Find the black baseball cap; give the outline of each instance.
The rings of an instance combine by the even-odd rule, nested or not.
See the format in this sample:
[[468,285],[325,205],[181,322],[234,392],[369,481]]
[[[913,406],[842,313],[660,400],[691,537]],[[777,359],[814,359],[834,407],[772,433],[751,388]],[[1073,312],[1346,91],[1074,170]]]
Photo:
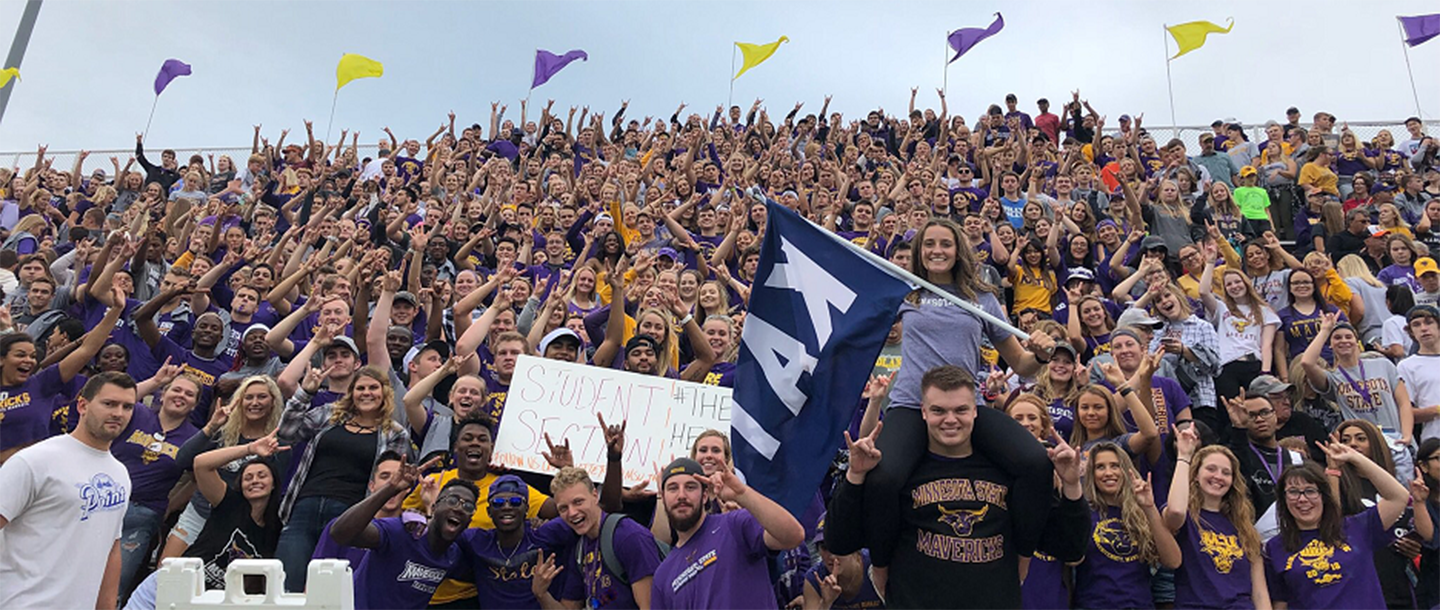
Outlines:
[[699,477],[704,477],[704,471],[701,465],[696,461],[687,457],[681,457],[676,459],[666,466],[662,472],[660,484],[662,488],[666,482],[670,477],[681,475],[689,475]]
[[624,352],[627,357],[629,353],[635,349],[643,346],[648,347],[658,354],[660,351],[660,346],[657,340],[649,335],[643,334],[637,334],[626,343]]

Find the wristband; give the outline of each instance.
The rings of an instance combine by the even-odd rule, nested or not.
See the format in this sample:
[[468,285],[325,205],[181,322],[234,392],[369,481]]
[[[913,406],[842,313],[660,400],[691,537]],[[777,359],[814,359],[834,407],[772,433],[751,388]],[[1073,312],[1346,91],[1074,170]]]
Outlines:
[[1130,386],[1123,386],[1117,391],[1121,397],[1127,397],[1136,391]]
[[693,313],[686,313],[688,314],[677,323],[682,326],[695,319]]
[[1338,477],[1342,476],[1342,472],[1340,470],[1336,469],[1327,468],[1324,473],[1328,476]]
[[1188,458],[1177,458],[1176,461],[1178,462],[1182,462],[1188,464],[1192,463],[1190,462],[1192,461]]

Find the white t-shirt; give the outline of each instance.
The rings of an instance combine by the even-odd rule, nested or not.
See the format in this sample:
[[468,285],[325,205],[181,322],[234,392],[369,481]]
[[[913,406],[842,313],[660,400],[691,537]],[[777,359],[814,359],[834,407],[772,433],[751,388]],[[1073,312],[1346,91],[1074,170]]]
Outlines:
[[[1427,408],[1440,405],[1440,355],[1430,355],[1416,354],[1403,359],[1397,366],[1399,377],[1404,383],[1415,408]],[[1434,438],[1440,438],[1440,419],[1433,419],[1424,423],[1419,440]]]
[[1217,328],[1219,347],[1218,353],[1221,364],[1227,364],[1248,355],[1254,356],[1258,359],[1262,358],[1263,326],[1280,327],[1280,320],[1277,314],[1268,307],[1261,307],[1262,326],[1254,324],[1249,307],[1240,303],[1241,311],[1231,312],[1223,300],[1216,298],[1216,311],[1208,318]]
[[132,486],[125,466],[106,451],[95,450],[69,435],[56,436],[15,453],[0,469],[0,514],[9,522],[0,532],[0,608],[13,609],[42,608],[94,608],[111,549],[120,537]]
[[1392,315],[1383,322],[1381,347],[1388,348],[1393,345],[1401,345],[1406,355],[1412,355],[1415,351],[1413,341],[1407,331],[1405,315]]

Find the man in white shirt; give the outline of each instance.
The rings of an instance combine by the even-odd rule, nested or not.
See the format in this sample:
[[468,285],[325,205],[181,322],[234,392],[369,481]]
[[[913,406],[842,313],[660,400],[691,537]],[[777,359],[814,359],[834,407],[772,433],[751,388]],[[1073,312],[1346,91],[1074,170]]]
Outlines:
[[76,401],[81,420],[73,433],[48,439],[19,451],[0,467],[0,604],[0,608],[13,609],[45,608],[116,608],[121,554],[119,540],[132,486],[126,468],[109,453],[110,445],[130,423],[137,398],[135,381],[123,372],[106,372],[89,379]]
[[1420,441],[1431,438],[1440,438],[1440,365],[1440,332],[1440,310],[1432,305],[1417,305],[1407,313],[1407,327],[1418,347],[1416,353],[1403,359],[1397,366],[1399,376],[1411,394],[1414,422],[1422,426]]

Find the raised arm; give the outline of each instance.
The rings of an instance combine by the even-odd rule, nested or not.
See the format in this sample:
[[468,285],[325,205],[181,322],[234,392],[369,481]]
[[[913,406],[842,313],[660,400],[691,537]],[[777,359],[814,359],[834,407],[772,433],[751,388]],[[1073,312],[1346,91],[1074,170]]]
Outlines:
[[77,348],[57,364],[61,381],[67,383],[75,378],[106,343],[121,317],[127,304],[122,291],[118,288],[113,288],[112,303],[97,326],[88,331]]
[[397,496],[411,493],[420,477],[420,469],[435,464],[439,457],[434,458],[426,464],[419,467],[410,464],[403,455],[399,472],[378,489],[337,517],[330,527],[330,535],[339,545],[371,549],[378,547],[382,541],[379,529],[373,522],[375,517],[388,501]]
[[1325,366],[1321,361],[1323,351],[1329,340],[1330,335],[1338,322],[1338,312],[1321,312],[1321,323],[1318,331],[1307,347],[1301,357],[1301,364],[1310,385],[1319,393],[1323,395],[1329,391],[1329,378]]

